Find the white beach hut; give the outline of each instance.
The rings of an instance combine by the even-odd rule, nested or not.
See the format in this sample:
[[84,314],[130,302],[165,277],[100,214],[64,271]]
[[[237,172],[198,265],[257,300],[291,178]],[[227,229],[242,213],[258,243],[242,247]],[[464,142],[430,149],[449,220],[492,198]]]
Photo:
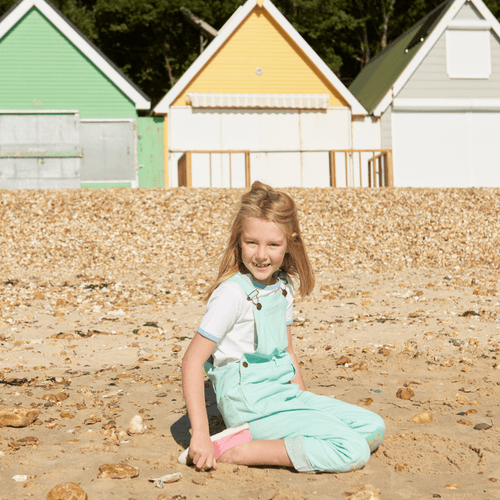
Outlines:
[[500,187],[500,24],[481,0],[446,0],[369,62],[350,87],[351,91],[374,118],[380,119],[381,147],[391,149],[393,153],[394,185],[404,187]]

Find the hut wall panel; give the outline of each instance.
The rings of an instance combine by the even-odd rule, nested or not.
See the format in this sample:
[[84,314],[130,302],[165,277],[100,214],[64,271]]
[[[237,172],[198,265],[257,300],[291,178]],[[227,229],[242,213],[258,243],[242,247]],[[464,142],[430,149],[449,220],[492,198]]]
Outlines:
[[137,146],[139,187],[164,187],[165,183],[164,166],[164,148],[163,140],[164,134],[162,117],[139,117],[137,120]]
[[0,114],[0,152],[43,152],[78,151],[79,133],[79,119],[72,114]]
[[81,182],[104,181],[122,181],[126,180],[135,181],[136,177],[135,164],[135,122],[115,122],[104,121],[100,122],[80,122],[80,137],[83,156],[81,171]]
[[[254,9],[247,18],[191,82],[173,104],[175,106],[186,106],[186,92],[240,93],[318,93],[330,95],[330,106],[346,106],[346,103],[339,93],[324,77],[298,47],[267,13]],[[263,70],[260,76],[256,73],[257,67]]]
[[347,149],[351,147],[350,129],[350,111],[346,108],[331,108],[325,111],[271,110],[244,110],[240,109],[222,110],[199,110],[188,107],[172,107],[169,118],[170,129],[169,142],[170,150],[231,150],[276,151]]
[[472,185],[476,186],[493,187],[499,188],[500,184],[500,149],[498,145],[500,144],[500,113],[496,112],[491,112],[487,113],[468,113],[469,167],[471,170]]
[[0,40],[0,109],[79,109],[80,118],[132,118],[137,116],[134,103],[127,97],[65,37],[36,9],[32,9]]
[[381,120],[371,116],[367,116],[362,118],[357,117],[352,121],[353,149],[381,149]]
[[[500,112],[484,112],[435,113],[427,112],[414,113],[408,112],[393,112],[394,138],[393,156],[394,160],[394,182],[397,187],[431,187],[435,188],[454,187],[498,187],[500,183],[500,152],[496,146],[500,141]],[[420,143],[426,147],[414,147]]]
[[474,5],[472,5],[468,2],[466,2],[462,7],[457,14],[454,19],[461,19],[459,20],[468,19],[483,19],[482,15],[478,12]]
[[[468,163],[470,142],[468,136],[468,113],[449,113],[429,112],[415,113],[394,111],[392,115],[393,127],[393,136],[394,182],[396,187],[468,187],[473,185]],[[426,145],[419,149],[418,144]]]
[[300,154],[295,152],[283,153],[253,153],[250,155],[251,173],[251,182],[258,180],[276,187],[282,187],[301,186],[302,175],[301,174],[301,159]]
[[300,110],[300,122],[301,150],[347,149],[351,147],[351,116],[349,108],[331,108],[324,111]]
[[388,107],[386,111],[381,115],[381,148],[386,149],[392,149],[392,107]]
[[490,36],[492,64],[492,73],[488,79],[450,79],[447,73],[446,62],[446,37],[444,32],[439,39],[404,87],[396,97],[415,98],[500,98],[500,42],[492,33]]

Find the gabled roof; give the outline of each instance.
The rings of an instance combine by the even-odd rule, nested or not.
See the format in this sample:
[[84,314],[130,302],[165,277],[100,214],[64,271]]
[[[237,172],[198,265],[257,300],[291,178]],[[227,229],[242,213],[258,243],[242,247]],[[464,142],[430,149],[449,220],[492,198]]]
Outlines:
[[53,5],[47,0],[18,0],[0,19],[0,40],[5,36],[14,25],[18,22],[33,8],[37,9],[101,71],[128,97],[134,102],[136,109],[147,110],[151,108],[151,99],[136,85],[109,59],[73,24]]
[[338,78],[272,3],[270,0],[248,0],[245,4],[239,7],[219,31],[218,35],[188,69],[178,81],[153,110],[157,113],[168,113],[170,106],[188,85],[204,67],[247,17],[257,5],[261,5],[284,31],[297,45],[324,76],[329,83],[335,88],[351,108],[352,114],[359,115],[367,115],[366,111],[357,100]]
[[449,26],[461,24],[467,25],[467,21],[453,21],[454,17],[466,2],[472,3],[482,16],[484,21],[469,23],[471,28],[481,23],[493,30],[500,36],[500,25],[486,6],[482,0],[446,0],[389,45],[369,62],[358,75],[349,89],[370,113],[379,117],[388,107],[407,82],[438,40]]

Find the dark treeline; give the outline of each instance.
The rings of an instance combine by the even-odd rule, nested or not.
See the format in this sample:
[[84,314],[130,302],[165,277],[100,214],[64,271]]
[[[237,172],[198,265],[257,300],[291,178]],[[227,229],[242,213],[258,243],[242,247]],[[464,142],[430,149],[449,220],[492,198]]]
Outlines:
[[[200,33],[182,14],[181,7],[185,7],[218,30],[244,0],[52,0],[53,4],[58,8],[96,45],[151,97],[154,106],[181,76],[200,53]],[[439,4],[442,0],[273,0],[275,5],[344,83],[347,87],[366,63],[386,46]],[[500,0],[484,0],[497,19],[500,14]],[[14,4],[16,0],[0,0],[0,17]]]

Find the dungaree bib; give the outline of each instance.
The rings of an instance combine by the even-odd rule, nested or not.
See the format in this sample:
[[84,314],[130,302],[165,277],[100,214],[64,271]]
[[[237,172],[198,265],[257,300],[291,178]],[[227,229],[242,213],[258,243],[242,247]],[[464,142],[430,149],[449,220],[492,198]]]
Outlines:
[[301,391],[298,385],[289,382],[295,377],[296,371],[292,358],[286,351],[288,345],[286,323],[286,310],[287,304],[284,278],[280,277],[281,286],[274,293],[261,297],[248,276],[238,273],[229,279],[241,286],[252,303],[257,336],[256,352],[243,354],[240,360],[220,367],[214,367],[209,363],[205,363],[205,369],[215,388],[218,408],[228,427],[248,422],[252,438],[259,440],[283,439],[288,454],[296,470],[303,472],[316,472],[320,471],[341,472],[362,468],[369,459],[370,452],[377,448],[383,438],[384,422],[379,416],[365,409],[325,396],[316,395],[308,391]]
[[218,407],[228,427],[255,420],[280,410],[278,401],[289,401],[295,397],[300,390],[296,384],[289,384],[296,374],[291,356],[285,351],[288,346],[285,315],[287,303],[283,278],[279,278],[282,286],[274,293],[260,298],[258,292],[247,276],[238,274],[228,280],[239,284],[252,302],[257,334],[257,352],[244,354],[239,361],[217,368],[208,363],[204,366],[215,388]]

